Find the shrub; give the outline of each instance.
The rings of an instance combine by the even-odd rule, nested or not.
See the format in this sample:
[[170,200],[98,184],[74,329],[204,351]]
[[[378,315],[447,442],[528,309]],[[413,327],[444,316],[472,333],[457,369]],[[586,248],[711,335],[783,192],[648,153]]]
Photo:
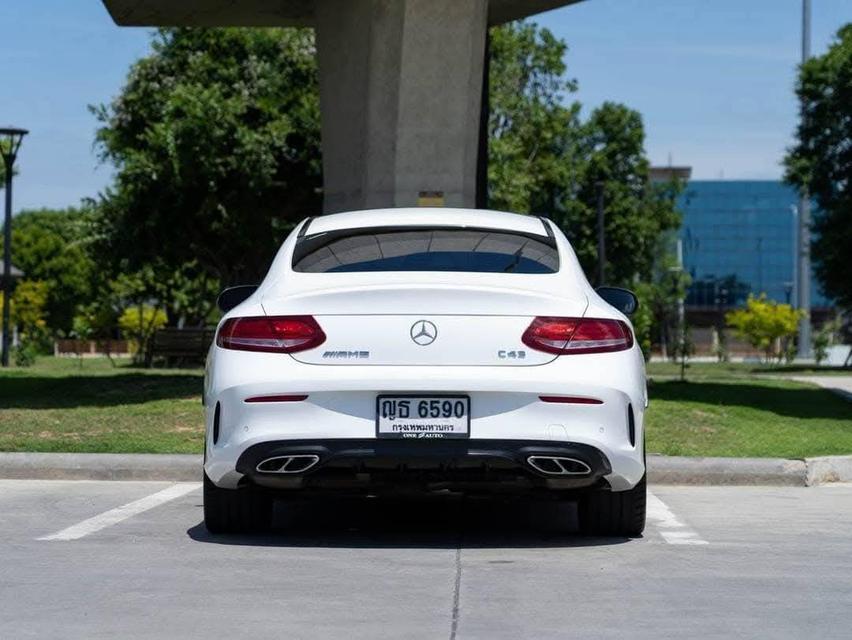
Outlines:
[[775,356],[780,360],[784,355],[784,351],[776,346],[786,339],[791,341],[797,332],[798,322],[802,315],[800,311],[794,310],[789,304],[780,304],[767,299],[764,293],[759,297],[749,296],[744,309],[737,309],[726,314],[726,321],[735,331],[738,336],[747,341],[755,348],[761,350],[764,354],[767,362]]
[[167,321],[166,313],[162,309],[146,304],[142,304],[126,308],[119,317],[118,324],[124,335],[131,343],[131,347],[137,360],[144,356],[149,341],[156,331],[166,325]]
[[38,345],[31,342],[22,342],[14,351],[14,362],[17,367],[30,367],[35,363],[39,350]]

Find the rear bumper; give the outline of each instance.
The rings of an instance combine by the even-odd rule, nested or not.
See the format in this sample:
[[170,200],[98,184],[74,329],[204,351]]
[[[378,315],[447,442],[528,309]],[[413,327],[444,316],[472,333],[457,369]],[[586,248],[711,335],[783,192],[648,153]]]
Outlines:
[[[296,440],[265,442],[250,447],[241,454],[236,464],[236,471],[243,475],[242,482],[275,489],[306,492],[340,491],[392,493],[411,491],[453,490],[488,493],[533,491],[538,489],[566,490],[608,486],[604,478],[612,472],[610,461],[601,451],[589,445],[552,441],[507,440],[432,440],[329,439],[325,440]],[[295,456],[294,471],[269,471],[291,456]],[[562,460],[562,470],[548,462],[554,459]]]
[[[478,451],[494,442],[513,443],[497,448],[511,451],[522,445],[565,448],[590,447],[606,458],[610,472],[601,477],[615,492],[630,489],[644,476],[643,454],[645,390],[641,354],[631,351],[560,358],[548,365],[525,367],[320,366],[303,364],[281,355],[232,351],[212,348],[205,388],[207,434],[205,472],[218,487],[233,488],[247,480],[243,463],[245,452],[282,446],[338,446],[357,449],[392,446],[376,439],[376,397],[388,393],[436,395],[445,394],[470,396],[471,406],[470,438],[454,445],[441,441],[430,441],[434,453],[455,445]],[[541,395],[567,395],[599,399],[601,404],[562,404],[541,401]],[[278,394],[305,395],[303,401],[259,403],[246,401],[253,397]],[[521,471],[535,483],[542,479],[525,469]],[[636,420],[631,430],[628,417],[631,409]],[[464,455],[466,461],[483,457]],[[427,444],[412,440],[411,446]],[[494,458],[507,460],[506,454]]]

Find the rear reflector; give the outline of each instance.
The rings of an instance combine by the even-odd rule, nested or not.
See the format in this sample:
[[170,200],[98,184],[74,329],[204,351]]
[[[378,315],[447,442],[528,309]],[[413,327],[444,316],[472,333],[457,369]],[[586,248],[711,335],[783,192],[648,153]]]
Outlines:
[[231,318],[225,321],[219,330],[216,342],[218,346],[227,349],[262,352],[283,353],[293,353],[313,348],[323,343],[327,337],[312,316],[260,316]]
[[561,355],[600,353],[620,351],[631,348],[633,344],[633,335],[628,325],[622,321],[610,319],[549,317],[536,317],[522,336],[523,343],[536,350]]
[[603,404],[603,401],[599,399],[586,397],[566,396],[549,396],[539,396],[539,399],[544,402],[551,403],[583,404],[594,405]]
[[286,402],[297,402],[306,400],[309,395],[286,395],[281,394],[277,395],[256,396],[247,398],[243,402],[250,403],[263,403]]

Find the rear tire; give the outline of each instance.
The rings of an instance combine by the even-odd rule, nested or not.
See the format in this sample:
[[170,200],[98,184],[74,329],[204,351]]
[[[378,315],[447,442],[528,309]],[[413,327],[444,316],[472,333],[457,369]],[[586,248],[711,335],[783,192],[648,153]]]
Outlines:
[[273,502],[272,496],[253,487],[245,487],[233,490],[217,487],[205,474],[203,486],[204,523],[210,533],[248,533],[265,531],[271,527]]
[[646,475],[641,479],[634,488],[623,492],[597,491],[582,497],[578,505],[578,514],[581,533],[592,535],[636,537],[642,534],[645,526],[646,510]]

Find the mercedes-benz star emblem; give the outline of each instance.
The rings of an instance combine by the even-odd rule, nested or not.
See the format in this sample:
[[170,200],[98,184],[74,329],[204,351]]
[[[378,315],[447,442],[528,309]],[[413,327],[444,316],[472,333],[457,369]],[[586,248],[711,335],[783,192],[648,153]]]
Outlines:
[[432,322],[425,320],[419,320],[412,325],[410,332],[411,339],[417,344],[421,346],[426,346],[432,344],[437,337],[437,328]]

